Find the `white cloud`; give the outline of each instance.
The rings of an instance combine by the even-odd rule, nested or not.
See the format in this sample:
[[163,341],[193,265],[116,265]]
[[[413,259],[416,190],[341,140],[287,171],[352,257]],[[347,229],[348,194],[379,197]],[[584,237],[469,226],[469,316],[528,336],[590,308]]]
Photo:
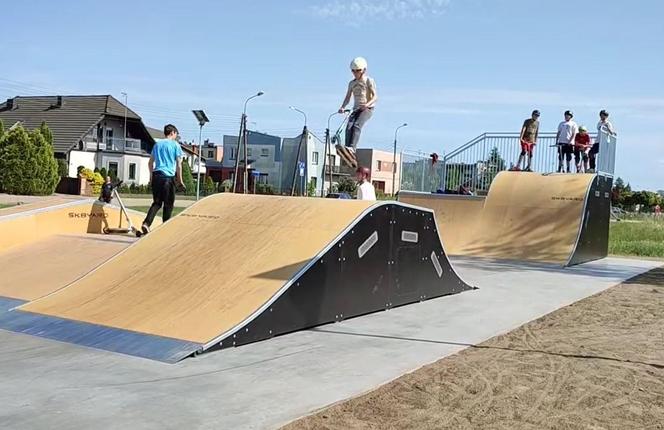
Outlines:
[[369,21],[411,19],[421,19],[426,17],[444,14],[451,0],[354,0],[350,1],[334,0],[318,5],[312,6],[308,9],[313,15],[323,18],[330,18],[343,21],[348,24],[355,25]]

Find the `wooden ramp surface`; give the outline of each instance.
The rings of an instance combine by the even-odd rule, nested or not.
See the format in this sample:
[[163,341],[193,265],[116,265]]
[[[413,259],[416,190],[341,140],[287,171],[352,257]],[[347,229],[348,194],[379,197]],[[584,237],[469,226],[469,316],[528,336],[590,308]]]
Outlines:
[[355,219],[371,206],[373,202],[329,199],[315,199],[269,196],[250,196],[225,193],[211,196],[190,207],[88,275],[64,289],[19,308],[25,311],[192,342],[205,343],[230,330],[267,302],[292,276],[345,229]]
[[40,241],[15,247],[7,251],[0,253],[0,267],[2,267],[2,276],[0,276],[0,297],[31,301],[37,299],[64,287],[87,273],[130,245],[135,240],[128,237],[100,235],[54,235]]
[[[25,245],[46,239],[56,234],[102,234],[105,227],[128,226],[118,206],[105,204],[93,199],[82,200],[62,199],[49,199],[34,205],[23,205],[20,210],[10,213],[0,212],[0,252],[5,251],[13,247]],[[142,213],[130,210],[129,214],[134,224],[139,226],[146,215]],[[162,220],[156,219],[154,225],[158,225]]]
[[450,255],[467,255],[503,259],[530,260],[566,264],[574,250],[579,236],[587,195],[595,176],[590,174],[556,174],[546,175],[524,172],[502,172],[494,179],[486,199],[463,196],[405,193],[398,199],[403,202],[432,209],[436,214],[440,236],[446,251]]
[[81,198],[52,197],[48,197],[41,200],[30,203],[18,204],[5,208],[0,208],[0,217],[3,216],[11,215],[34,210],[42,209],[72,202],[72,201],[81,200]]

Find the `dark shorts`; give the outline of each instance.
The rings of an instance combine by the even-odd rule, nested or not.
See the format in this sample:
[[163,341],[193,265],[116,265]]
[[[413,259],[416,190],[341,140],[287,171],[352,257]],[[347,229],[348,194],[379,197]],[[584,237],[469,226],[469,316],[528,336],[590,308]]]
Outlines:
[[564,155],[570,154],[569,155],[573,154],[574,150],[574,145],[570,144],[560,144],[559,142],[559,152]]

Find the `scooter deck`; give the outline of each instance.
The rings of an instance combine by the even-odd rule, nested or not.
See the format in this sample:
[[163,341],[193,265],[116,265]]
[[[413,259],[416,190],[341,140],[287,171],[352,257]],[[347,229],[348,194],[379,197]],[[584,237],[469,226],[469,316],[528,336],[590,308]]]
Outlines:
[[337,154],[338,154],[343,162],[354,169],[356,169],[358,166],[357,160],[355,154],[346,147],[338,144],[335,145]]

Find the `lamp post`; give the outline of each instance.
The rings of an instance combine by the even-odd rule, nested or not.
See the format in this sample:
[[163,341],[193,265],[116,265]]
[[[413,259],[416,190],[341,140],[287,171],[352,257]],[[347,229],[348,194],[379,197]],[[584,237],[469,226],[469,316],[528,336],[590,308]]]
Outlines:
[[[331,147],[332,141],[330,127],[331,118],[340,113],[336,111],[329,115],[327,122],[327,127],[325,133],[325,147],[323,165],[323,175],[321,187],[321,197],[324,197],[324,193],[325,171],[327,164],[329,158],[331,158]],[[332,179],[333,174],[332,170],[334,166],[330,165],[328,168],[329,172],[328,176],[329,182],[329,187],[328,192],[331,192],[332,188],[333,178]],[[350,110],[344,110],[343,114],[346,114],[350,112]]]
[[[298,112],[303,115],[304,119],[304,124],[302,134],[298,145],[298,149],[296,155],[291,191],[291,196],[293,196],[295,192],[296,177],[298,173],[301,151],[302,144],[305,139],[308,139],[307,118],[306,113],[301,110],[296,108],[293,106],[289,106],[289,109]],[[304,186],[302,185],[301,193],[304,195]],[[305,142],[305,154],[307,148]]]
[[192,110],[192,111],[199,123],[199,138],[197,164],[197,179],[196,196],[196,200],[199,200],[200,194],[200,171],[201,157],[202,135],[202,128],[209,120],[203,110]]
[[120,93],[124,96],[124,138],[123,147],[126,147],[127,131],[127,108],[128,110],[127,103],[128,98],[126,92],[125,92]]
[[408,125],[407,123],[403,123],[403,124],[396,128],[394,135],[393,157],[393,177],[392,192],[392,196],[396,195],[395,194],[396,180],[396,174],[397,166],[396,162],[397,142],[397,134],[399,130],[400,129],[407,126]]
[[258,93],[250,97],[245,100],[241,119],[240,130],[238,136],[238,141],[236,151],[236,160],[234,172],[234,180],[233,193],[237,192],[237,180],[239,168],[240,153],[240,148],[241,144],[244,144],[244,152],[243,189],[243,193],[247,193],[248,182],[247,149],[247,117],[246,115],[247,105],[249,101],[264,94],[263,90],[258,92]]

